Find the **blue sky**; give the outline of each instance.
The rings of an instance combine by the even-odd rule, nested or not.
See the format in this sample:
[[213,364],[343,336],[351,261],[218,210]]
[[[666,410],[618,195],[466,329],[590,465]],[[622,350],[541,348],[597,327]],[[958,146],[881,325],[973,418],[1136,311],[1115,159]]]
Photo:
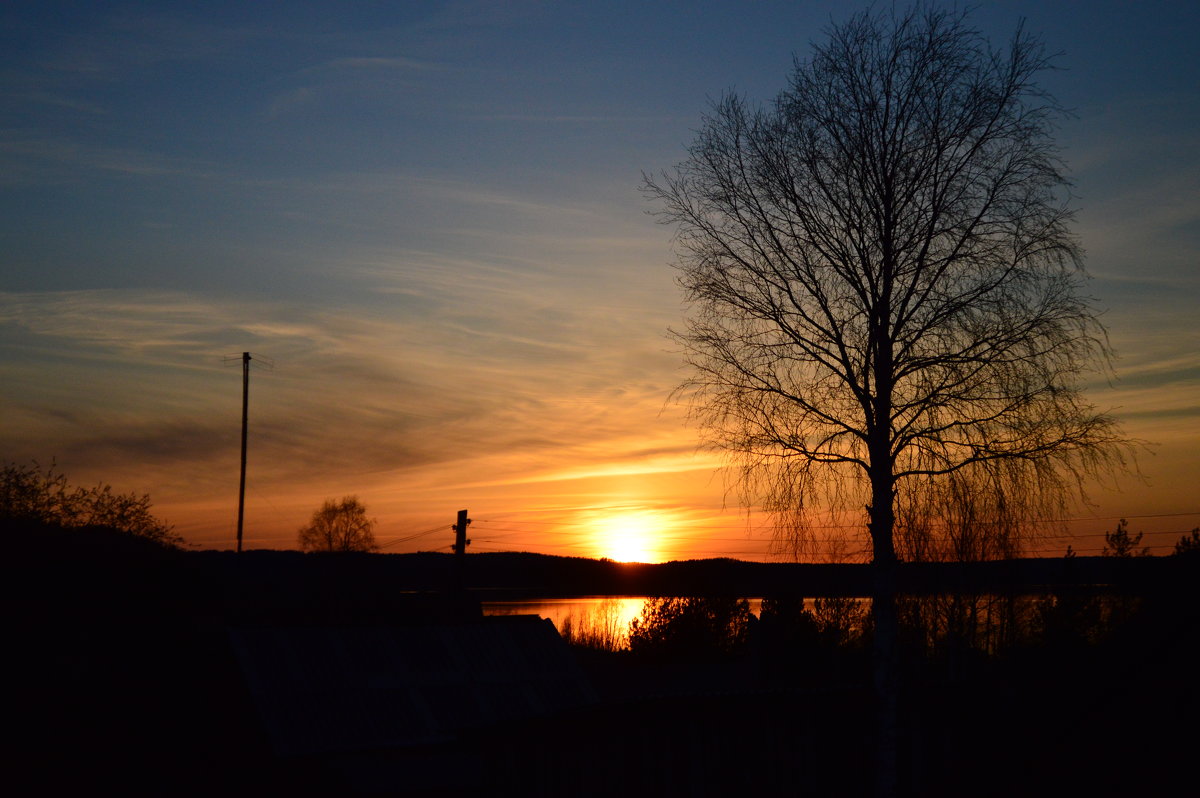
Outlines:
[[[672,276],[670,231],[655,224],[638,189],[642,175],[679,162],[710,100],[731,89],[767,101],[783,86],[794,56],[857,6],[837,3],[50,3],[8,3],[0,18],[0,459],[55,459],[72,479],[151,493],[160,512],[199,546],[228,546],[236,510],[240,373],[221,359],[247,349],[274,359],[275,368],[253,374],[247,529],[252,545],[285,546],[321,499],[357,492],[378,517],[383,541],[449,524],[460,506],[472,507],[479,545],[591,554],[601,516],[672,530],[648,556],[719,553],[760,557],[766,541],[725,505],[723,478],[667,396],[684,375],[664,331],[684,313]],[[1158,443],[1140,464],[1145,478],[1101,487],[1080,517],[1197,512],[1200,346],[1195,315],[1200,289],[1200,9],[1191,2],[986,2],[971,19],[997,43],[1022,19],[1059,57],[1042,84],[1075,112],[1057,139],[1074,178],[1079,231],[1118,360],[1116,387],[1097,382],[1092,399],[1117,410],[1131,435]],[[1196,515],[1134,520],[1132,527],[1169,535],[1200,522]],[[441,545],[434,535],[391,550]]]

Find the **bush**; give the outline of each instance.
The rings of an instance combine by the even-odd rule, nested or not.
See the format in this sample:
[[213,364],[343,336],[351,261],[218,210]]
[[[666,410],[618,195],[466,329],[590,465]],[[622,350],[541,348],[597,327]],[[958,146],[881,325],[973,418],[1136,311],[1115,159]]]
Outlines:
[[640,616],[631,622],[629,632],[629,647],[634,654],[663,659],[704,658],[733,654],[743,648],[748,640],[752,616],[746,599],[702,597],[660,597],[648,599]]
[[91,488],[72,488],[63,474],[57,472],[53,463],[44,470],[36,462],[31,465],[6,464],[0,470],[0,521],[58,525],[65,528],[104,527],[170,546],[179,546],[184,540],[173,532],[173,528],[150,513],[151,502],[148,494],[116,494],[109,484],[100,484]]

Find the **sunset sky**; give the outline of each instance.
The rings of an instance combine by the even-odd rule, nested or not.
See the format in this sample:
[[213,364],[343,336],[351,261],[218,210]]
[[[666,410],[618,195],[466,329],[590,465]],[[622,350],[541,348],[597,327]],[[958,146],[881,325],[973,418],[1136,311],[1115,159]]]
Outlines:
[[[686,375],[665,331],[683,318],[668,229],[656,224],[639,190],[642,175],[681,161],[710,100],[730,89],[767,101],[783,87],[794,56],[857,6],[838,2],[401,2],[397,3],[6,3],[0,11],[0,461],[56,463],[74,483],[150,493],[157,513],[196,547],[231,548],[236,527],[241,393],[240,352],[264,356],[252,371],[246,546],[292,548],[297,530],[324,499],[356,493],[369,509],[385,552],[449,546],[456,510],[470,509],[472,551],[515,550],[639,560],[768,556],[765,518],[739,510],[717,455],[703,450],[669,393]],[[1095,553],[1120,515],[1162,553],[1200,521],[1200,9],[1196,2],[1042,2],[983,2],[972,20],[997,43],[1023,18],[1059,57],[1042,84],[1075,112],[1058,137],[1075,182],[1078,224],[1096,297],[1118,356],[1114,386],[1098,380],[1088,395],[1151,445],[1141,458],[1142,478],[1098,486],[1071,526],[1080,553]]]

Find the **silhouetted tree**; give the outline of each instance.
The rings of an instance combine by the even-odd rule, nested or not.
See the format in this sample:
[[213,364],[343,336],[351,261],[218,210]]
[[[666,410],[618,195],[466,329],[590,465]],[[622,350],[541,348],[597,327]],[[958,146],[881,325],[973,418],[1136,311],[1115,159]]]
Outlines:
[[[740,465],[746,499],[775,512],[780,539],[802,543],[808,536],[806,512],[816,504],[865,513],[878,582],[874,607],[879,689],[885,706],[894,705],[896,519],[946,507],[947,497],[982,491],[987,512],[1021,525],[1050,516],[1088,475],[1122,464],[1116,423],[1086,402],[1077,386],[1087,369],[1108,365],[1104,331],[1082,290],[1083,268],[1065,200],[1067,181],[1051,136],[1062,109],[1035,81],[1048,64],[1041,44],[1020,27],[1004,48],[995,49],[967,24],[965,12],[923,5],[902,14],[888,7],[863,12],[832,29],[808,61],[797,61],[788,87],[765,109],[730,94],[715,103],[685,161],[671,173],[645,180],[645,192],[664,206],[659,218],[676,226],[679,280],[693,309],[685,330],[676,334],[695,375],[681,388],[707,437]],[[880,790],[894,791],[895,763],[880,762]],[[883,751],[896,736],[884,710]]]
[[661,597],[647,599],[640,616],[632,621],[629,628],[629,648],[635,654],[655,658],[701,658],[729,654],[738,650],[747,642],[752,618],[747,600],[721,597]]
[[684,386],[697,420],[715,443],[734,454],[753,482],[748,485],[781,519],[784,533],[796,533],[812,503],[866,507],[875,561],[894,561],[896,506],[913,514],[974,494],[973,518],[992,522],[1057,508],[1065,485],[1121,461],[1116,423],[1084,401],[1077,384],[1087,369],[1107,363],[1103,329],[1081,289],[1084,273],[1061,195],[1067,185],[1050,135],[1061,109],[1033,81],[1047,65],[1040,44],[1020,29],[1003,52],[988,47],[957,12],[923,7],[895,19],[886,12],[866,12],[833,29],[810,61],[797,63],[789,86],[768,109],[751,109],[741,97],[725,96],[705,120],[688,159],[671,174],[645,180],[647,192],[666,206],[660,216],[678,228],[679,278],[694,311],[684,331],[676,334],[696,375]]
[[1140,550],[1137,549],[1145,533],[1139,532],[1135,535],[1130,535],[1126,519],[1121,518],[1114,531],[1105,533],[1105,543],[1101,556],[1122,558],[1136,556],[1150,556],[1150,547],[1144,547]]
[[1200,555],[1200,528],[1195,528],[1188,534],[1183,536],[1176,543],[1174,547],[1174,554],[1179,555],[1187,555],[1191,556]]
[[170,546],[179,546],[184,540],[170,526],[150,513],[151,503],[149,494],[115,493],[110,485],[101,483],[91,488],[72,487],[63,473],[57,471],[53,463],[44,470],[35,462],[31,465],[6,464],[0,470],[0,520],[35,522],[71,528],[90,527],[105,527]]
[[354,496],[345,496],[340,501],[326,500],[320,508],[314,512],[309,524],[301,527],[298,533],[298,545],[304,551],[325,552],[364,552],[377,550],[374,534],[375,520],[367,518],[365,506]]

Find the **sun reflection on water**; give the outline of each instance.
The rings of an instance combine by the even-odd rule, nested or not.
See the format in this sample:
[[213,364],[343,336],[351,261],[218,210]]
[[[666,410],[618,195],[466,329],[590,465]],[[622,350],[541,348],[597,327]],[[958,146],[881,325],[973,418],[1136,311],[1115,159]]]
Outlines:
[[628,630],[631,621],[640,615],[646,600],[644,596],[632,597],[579,597],[575,598],[485,602],[482,608],[484,615],[536,614],[549,619],[564,638],[576,643],[609,650],[620,650],[628,647]]

